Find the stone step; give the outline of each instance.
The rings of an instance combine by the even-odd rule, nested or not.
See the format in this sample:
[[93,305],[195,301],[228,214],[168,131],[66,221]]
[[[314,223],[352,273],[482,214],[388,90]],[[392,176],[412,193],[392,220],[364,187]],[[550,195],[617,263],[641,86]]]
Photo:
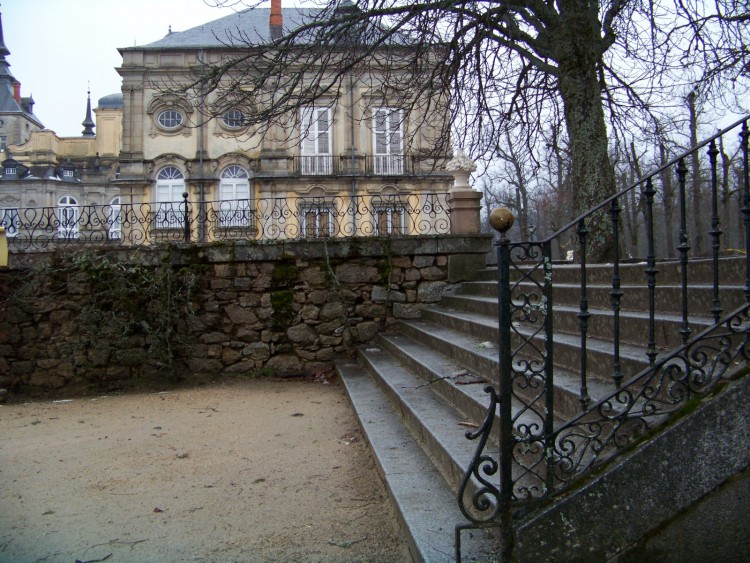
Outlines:
[[[497,319],[499,315],[497,298],[462,294],[445,296],[441,301],[441,305],[458,310],[481,314]],[[620,334],[621,342],[643,347],[647,346],[647,333],[648,313],[640,311],[620,311]],[[682,344],[680,330],[682,323],[681,316],[664,313],[655,313],[654,333],[656,347],[662,349],[677,347]],[[611,309],[595,309],[590,308],[589,312],[591,316],[588,320],[588,333],[606,340],[612,340],[614,336],[614,314]],[[554,330],[571,334],[579,334],[580,321],[578,317],[579,306],[553,305],[554,322]],[[706,317],[693,316],[688,319],[690,328],[696,333],[712,325],[713,320]]]
[[[442,475],[405,425],[370,372],[353,360],[336,360],[336,369],[344,384],[375,458],[379,471],[396,506],[401,524],[406,534],[414,560],[427,562],[452,561],[455,555],[454,534],[455,525],[466,521],[458,506],[455,494]],[[466,561],[494,561],[499,550],[496,537],[486,530],[476,530],[469,534],[462,534],[462,555]],[[464,463],[470,463],[470,454]]]
[[[688,289],[688,314],[692,316],[712,317],[713,286],[709,285],[691,285]],[[655,288],[655,312],[680,315],[682,310],[682,287],[675,285],[662,285]],[[649,289],[645,286],[623,285],[620,289],[623,294],[620,302],[621,310],[648,312]],[[575,284],[554,283],[553,303],[557,305],[578,306],[581,298],[580,287]],[[590,309],[611,309],[611,289],[610,285],[587,285],[587,297]],[[721,309],[726,312],[736,309],[744,303],[744,286],[731,285],[721,287],[719,296]],[[497,299],[497,282],[479,281],[477,282],[464,282],[456,294],[490,297]],[[531,283],[522,282],[516,288],[514,296],[520,293],[541,296],[541,288]]]
[[[423,310],[423,320],[443,328],[451,329],[457,333],[470,335],[481,342],[486,341],[495,344],[499,341],[499,331],[497,321],[485,315],[445,308],[432,308]],[[587,342],[587,371],[589,380],[596,378],[603,382],[611,382],[614,368],[613,343],[591,336],[596,333],[590,332]],[[574,373],[580,371],[580,349],[581,341],[579,335],[554,332],[554,366]],[[543,334],[536,328],[523,325],[514,326],[512,344],[518,350],[517,357],[541,361],[539,352],[544,344]],[[643,348],[621,343],[620,350],[620,364],[621,372],[625,378],[635,375],[648,366],[648,358]]]
[[[730,283],[734,285],[743,285],[745,278],[745,257],[733,257],[719,258],[719,278],[724,283]],[[713,281],[713,261],[709,259],[693,259],[688,264],[688,284],[710,285]],[[682,266],[677,259],[667,261],[657,261],[655,267],[657,271],[656,278],[657,284],[677,285],[681,283]],[[620,272],[621,284],[638,285],[647,285],[646,262],[620,263]],[[553,268],[553,283],[580,283],[581,269],[578,263],[554,263]],[[587,283],[598,284],[612,284],[613,264],[586,264]],[[474,278],[479,281],[497,281],[497,267],[488,267],[478,271]],[[520,264],[518,271],[511,268],[512,279],[517,279],[521,272],[528,273],[531,269]],[[540,281],[543,274],[542,269],[537,269],[532,275]]]
[[[422,320],[420,321],[402,321],[399,325],[400,332],[418,342],[441,353],[474,374],[492,381],[498,377],[500,367],[497,340],[485,339],[451,328]],[[572,371],[556,367],[554,374],[554,399],[556,407],[555,414],[564,420],[580,414],[581,406],[579,399],[580,389],[580,378]],[[613,389],[611,383],[590,378],[588,382],[588,392],[593,401],[603,397]],[[516,387],[515,392],[529,400],[535,397],[533,387],[522,388]],[[525,371],[518,364],[516,370]]]
[[433,391],[450,404],[454,405],[467,421],[479,426],[486,416],[489,399],[484,387],[489,384],[498,389],[498,382],[474,373],[435,350],[401,333],[380,333],[375,341],[376,345],[384,349],[411,371],[419,375],[423,381],[422,385],[429,385]]

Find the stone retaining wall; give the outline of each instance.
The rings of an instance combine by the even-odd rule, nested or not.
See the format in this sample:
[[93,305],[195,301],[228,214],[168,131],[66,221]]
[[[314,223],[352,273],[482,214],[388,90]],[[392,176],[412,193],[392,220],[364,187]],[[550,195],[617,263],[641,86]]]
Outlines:
[[290,376],[330,370],[334,357],[368,341],[397,320],[418,318],[423,307],[437,301],[481,266],[491,241],[486,235],[385,239],[375,238],[265,244],[241,242],[217,245],[190,245],[153,248],[97,250],[98,255],[125,268],[132,264],[189,273],[198,282],[189,300],[193,308],[189,316],[175,317],[173,342],[168,343],[170,362],[152,357],[154,342],[137,330],[113,337],[104,331],[94,337],[80,326],[95,299],[96,283],[84,273],[65,273],[65,279],[50,280],[35,298],[18,299],[18,288],[28,285],[35,264],[46,264],[46,273],[55,272],[55,255],[11,255],[11,269],[0,271],[2,302],[0,309],[0,387],[27,393],[52,389],[101,391],[162,379],[201,381],[222,376]]

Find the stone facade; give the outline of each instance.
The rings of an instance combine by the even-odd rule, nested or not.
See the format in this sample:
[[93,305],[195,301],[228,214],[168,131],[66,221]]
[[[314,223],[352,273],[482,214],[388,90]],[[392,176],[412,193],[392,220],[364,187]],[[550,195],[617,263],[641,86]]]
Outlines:
[[[84,337],[81,315],[94,300],[95,285],[85,273],[71,273],[45,284],[45,291],[30,299],[14,299],[22,276],[28,275],[31,263],[44,259],[39,256],[16,256],[11,270],[0,271],[4,292],[0,313],[0,387],[30,393],[64,388],[68,391],[97,391],[131,386],[139,382],[173,378],[196,382],[224,376],[292,376],[313,374],[331,369],[334,356],[348,353],[355,345],[366,343],[397,320],[418,318],[422,308],[436,301],[473,273],[471,265],[478,266],[491,243],[487,236],[468,236],[350,239],[311,243],[279,243],[264,245],[245,243],[140,249],[137,254],[123,249],[97,254],[124,266],[136,264],[156,268],[165,264],[174,271],[196,273],[198,290],[191,295],[192,315],[174,321],[180,342],[174,345],[172,372],[152,357],[150,339],[138,333],[116,339]],[[461,274],[450,264],[455,261],[463,265]],[[55,256],[46,256],[45,262],[54,264]]]

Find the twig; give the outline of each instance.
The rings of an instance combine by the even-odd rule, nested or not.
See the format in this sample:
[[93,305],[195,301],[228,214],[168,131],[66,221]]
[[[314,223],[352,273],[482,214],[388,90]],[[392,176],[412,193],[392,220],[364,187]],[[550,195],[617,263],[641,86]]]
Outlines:
[[106,560],[112,556],[112,553],[109,553],[109,554],[99,559],[93,559],[84,561],[77,559],[76,559],[75,563],[96,563],[101,562]]

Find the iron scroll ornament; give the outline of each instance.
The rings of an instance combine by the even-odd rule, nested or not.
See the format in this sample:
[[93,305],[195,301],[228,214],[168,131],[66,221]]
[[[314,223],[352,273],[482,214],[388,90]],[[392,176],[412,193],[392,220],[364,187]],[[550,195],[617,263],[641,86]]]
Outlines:
[[[498,399],[497,393],[493,386],[489,385],[484,388],[484,392],[490,394],[490,402],[484,422],[479,429],[473,432],[468,430],[465,435],[467,439],[472,440],[479,439],[474,455],[458,489],[458,502],[460,510],[469,521],[480,525],[494,521],[498,515],[501,506],[500,502],[501,498],[500,490],[490,482],[489,478],[498,473],[499,466],[498,461],[484,451],[492,429],[496,414]],[[474,479],[479,485],[471,495],[470,508],[466,503],[467,490]],[[477,516],[471,509],[479,513]]]

